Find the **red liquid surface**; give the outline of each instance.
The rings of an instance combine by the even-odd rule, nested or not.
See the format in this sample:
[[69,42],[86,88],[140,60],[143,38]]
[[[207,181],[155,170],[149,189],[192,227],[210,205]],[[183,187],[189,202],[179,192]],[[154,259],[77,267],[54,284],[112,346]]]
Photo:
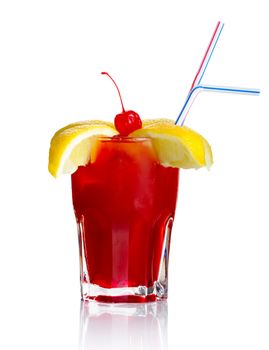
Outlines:
[[178,178],[178,169],[160,166],[150,141],[146,139],[115,139],[105,138],[98,141],[98,147],[92,163],[78,169],[72,176],[72,182],[73,204],[77,221],[80,226],[86,263],[90,281],[85,281],[106,288],[112,288],[142,286],[151,287],[158,277],[163,248],[165,229],[169,219],[174,217],[177,196]]

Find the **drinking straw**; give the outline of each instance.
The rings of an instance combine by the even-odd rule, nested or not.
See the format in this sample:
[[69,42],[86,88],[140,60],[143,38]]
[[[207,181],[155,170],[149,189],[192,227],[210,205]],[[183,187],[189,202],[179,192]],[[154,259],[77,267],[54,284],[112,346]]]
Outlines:
[[204,91],[208,91],[230,93],[244,94],[257,95],[261,94],[259,89],[244,88],[230,87],[217,86],[205,85],[201,85],[201,82],[209,63],[218,41],[224,27],[224,23],[219,21],[216,26],[211,39],[196,74],[185,102],[176,120],[175,124],[179,124],[178,123],[181,118],[181,126],[184,124],[187,114],[191,106],[199,92]]
[[187,98],[176,120],[175,124],[179,124],[178,123],[181,118],[181,126],[183,125],[186,118],[188,112],[191,106],[199,92],[204,91],[220,92],[227,93],[245,94],[252,95],[257,95],[261,94],[259,89],[248,88],[226,87],[222,86],[202,85],[198,85],[191,89],[189,93]]
[[223,29],[224,25],[225,24],[219,21],[216,26],[211,39],[203,57],[190,89],[190,92],[193,88],[193,87],[200,84],[208,65],[216,46]]
[[[203,77],[207,68],[209,62],[211,58],[216,46],[223,29],[224,25],[225,24],[219,21],[218,21],[208,45],[204,55],[197,72],[192,83],[190,90],[185,103],[177,119],[176,120],[175,124],[177,124],[180,118],[184,118],[183,119],[182,125],[184,122],[187,114],[193,102],[197,95],[201,90],[200,88],[193,90],[196,87],[200,84]],[[184,115],[182,114],[185,113]]]

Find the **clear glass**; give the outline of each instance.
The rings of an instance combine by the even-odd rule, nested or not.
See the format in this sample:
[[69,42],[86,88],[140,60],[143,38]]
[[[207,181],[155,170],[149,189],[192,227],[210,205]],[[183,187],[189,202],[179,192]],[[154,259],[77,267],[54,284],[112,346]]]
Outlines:
[[87,166],[81,167],[72,175],[72,189],[74,209],[78,227],[78,231],[80,255],[80,275],[82,300],[92,299],[103,302],[145,302],[166,299],[168,291],[168,267],[170,240],[176,205],[179,169],[161,166],[157,158],[150,139],[144,138],[113,138],[97,138],[91,157],[91,161]]

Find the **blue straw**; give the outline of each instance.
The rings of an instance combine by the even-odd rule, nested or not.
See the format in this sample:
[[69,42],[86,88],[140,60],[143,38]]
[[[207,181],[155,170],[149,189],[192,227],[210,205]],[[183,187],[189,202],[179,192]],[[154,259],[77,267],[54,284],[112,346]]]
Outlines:
[[[191,98],[192,98],[195,92],[204,91],[222,92],[229,93],[245,94],[254,95],[252,96],[257,95],[256,96],[260,94],[260,90],[258,89],[242,88],[222,87],[217,86],[201,85],[197,85],[190,91],[186,100],[176,120],[175,124],[178,124],[179,120],[183,117],[182,116],[187,109],[191,102]],[[183,125],[186,117],[186,114],[181,124],[181,126]]]
[[202,79],[204,75],[208,65],[211,59],[211,58],[216,46],[222,32],[224,26],[224,22],[221,26],[219,33],[217,37],[214,45],[210,55],[207,61],[206,65],[203,70],[202,74],[197,84],[198,85],[200,84]]

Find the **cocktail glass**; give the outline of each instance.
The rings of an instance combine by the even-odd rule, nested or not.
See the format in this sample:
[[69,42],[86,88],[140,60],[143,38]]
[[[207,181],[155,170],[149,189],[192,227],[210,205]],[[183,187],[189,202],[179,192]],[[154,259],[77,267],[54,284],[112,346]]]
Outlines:
[[166,299],[168,291],[168,265],[171,231],[174,219],[177,196],[179,169],[160,165],[151,142],[149,138],[96,137],[89,165],[79,167],[77,171],[72,174],[72,186],[73,204],[78,227],[80,258],[80,275],[82,300],[92,299],[103,302],[145,302]]

